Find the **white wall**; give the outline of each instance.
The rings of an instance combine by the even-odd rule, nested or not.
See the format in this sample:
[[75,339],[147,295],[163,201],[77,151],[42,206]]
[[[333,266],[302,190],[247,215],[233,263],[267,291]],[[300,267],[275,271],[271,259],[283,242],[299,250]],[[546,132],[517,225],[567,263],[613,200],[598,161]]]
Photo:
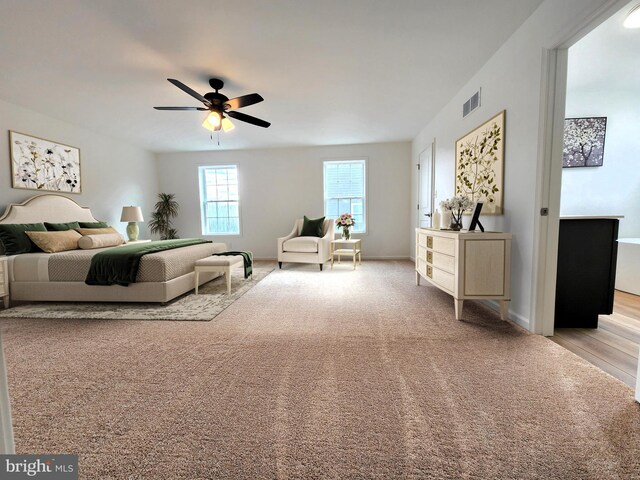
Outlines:
[[[512,275],[510,317],[529,329],[533,286],[532,282],[534,259],[534,222],[538,207],[536,203],[536,176],[540,145],[541,111],[541,84],[543,73],[543,48],[554,48],[574,34],[596,10],[606,4],[607,0],[546,0],[465,86],[413,140],[411,163],[415,163],[420,152],[436,138],[436,188],[439,201],[453,195],[454,175],[454,145],[456,140],[500,111],[506,109],[504,187],[504,216],[481,218],[486,229],[513,232]],[[480,87],[482,91],[481,107],[466,118],[462,120],[462,103]],[[412,205],[417,199],[417,174],[412,174]],[[411,219],[415,225],[415,216]]]
[[[566,117],[607,116],[607,126],[603,166],[586,168],[564,168],[562,174],[561,215],[622,215],[626,217],[620,221],[619,237],[640,237],[640,109],[637,100],[637,92],[630,90],[621,90],[603,85],[601,89],[579,90],[568,90]],[[638,82],[637,76],[634,81]]]
[[160,187],[163,192],[175,193],[180,206],[179,218],[175,223],[181,237],[202,237],[198,183],[198,165],[238,164],[241,204],[241,236],[212,236],[204,238],[227,242],[231,249],[252,250],[257,258],[276,258],[276,238],[289,234],[295,219],[306,215],[313,218],[323,216],[323,159],[367,159],[367,233],[356,235],[363,238],[363,257],[409,257],[410,210],[408,188],[410,181],[410,159],[411,146],[409,142],[337,146],[207,152],[161,153],[157,155]]
[[[125,234],[126,224],[119,222],[122,205],[141,205],[146,220],[153,207],[158,189],[155,156],[151,153],[109,137],[104,136],[84,128],[72,125],[4,101],[0,100],[0,133],[0,152],[3,152],[0,163],[0,213],[10,203],[21,202],[41,192],[30,190],[11,189],[11,172],[8,130],[11,130],[75,146],[80,148],[81,160],[82,194],[67,194],[79,204],[90,207],[97,218],[108,222]],[[140,223],[141,238],[148,236],[146,224]]]

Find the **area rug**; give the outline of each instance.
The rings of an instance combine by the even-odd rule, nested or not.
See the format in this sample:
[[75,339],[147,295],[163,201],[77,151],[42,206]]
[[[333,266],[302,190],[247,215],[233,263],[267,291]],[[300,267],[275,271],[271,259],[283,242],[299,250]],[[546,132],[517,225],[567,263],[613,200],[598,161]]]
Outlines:
[[274,269],[254,267],[253,278],[244,280],[241,269],[232,273],[232,287],[231,294],[227,295],[226,279],[221,276],[199,288],[199,294],[195,295],[192,291],[166,304],[150,303],[139,303],[88,302],[84,303],[66,302],[42,302],[18,305],[9,309],[0,311],[0,318],[65,319],[110,319],[148,320],[197,321],[210,321],[253,287]]

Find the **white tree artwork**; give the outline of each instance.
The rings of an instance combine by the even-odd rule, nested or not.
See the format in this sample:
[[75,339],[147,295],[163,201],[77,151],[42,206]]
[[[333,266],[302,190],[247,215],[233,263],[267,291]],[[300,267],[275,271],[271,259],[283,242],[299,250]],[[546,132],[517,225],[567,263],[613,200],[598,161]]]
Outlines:
[[580,167],[595,167],[603,165],[604,151],[607,117],[589,117],[585,118],[565,118],[564,133],[563,162],[563,168]]

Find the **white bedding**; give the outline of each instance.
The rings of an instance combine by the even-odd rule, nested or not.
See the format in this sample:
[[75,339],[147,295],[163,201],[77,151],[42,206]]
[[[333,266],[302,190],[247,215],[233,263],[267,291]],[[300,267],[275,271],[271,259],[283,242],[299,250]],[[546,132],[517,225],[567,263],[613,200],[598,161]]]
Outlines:
[[[84,282],[90,267],[91,259],[95,254],[115,247],[108,247],[90,250],[75,250],[56,253],[34,253],[22,254],[9,257],[9,279],[11,283],[18,282]],[[140,266],[137,277],[137,282],[164,282],[181,276],[194,271],[195,261],[226,249],[224,244],[205,243],[183,247],[145,255],[140,259]]]

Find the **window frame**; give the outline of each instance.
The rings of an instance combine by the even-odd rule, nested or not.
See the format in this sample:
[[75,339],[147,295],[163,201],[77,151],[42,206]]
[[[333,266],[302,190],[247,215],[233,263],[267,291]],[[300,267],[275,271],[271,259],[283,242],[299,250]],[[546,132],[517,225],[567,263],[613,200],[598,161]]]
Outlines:
[[[207,164],[198,165],[198,169],[199,203],[201,227],[201,232],[203,236],[212,237],[241,237],[243,232],[242,219],[242,211],[241,178],[239,165],[234,163],[229,163],[211,164],[207,163]],[[206,201],[206,191],[204,171],[208,169],[212,169],[231,168],[231,167],[235,168],[238,181],[238,233],[207,233],[206,228],[206,210],[203,208]]]
[[352,234],[363,235],[367,235],[369,230],[368,203],[368,157],[361,157],[335,158],[329,158],[323,159],[323,212],[326,218],[326,202],[327,198],[325,197],[326,191],[325,187],[326,181],[326,168],[327,164],[351,163],[362,162],[363,166],[363,173],[364,177],[363,184],[363,204],[364,230],[360,231],[352,230]]

